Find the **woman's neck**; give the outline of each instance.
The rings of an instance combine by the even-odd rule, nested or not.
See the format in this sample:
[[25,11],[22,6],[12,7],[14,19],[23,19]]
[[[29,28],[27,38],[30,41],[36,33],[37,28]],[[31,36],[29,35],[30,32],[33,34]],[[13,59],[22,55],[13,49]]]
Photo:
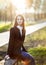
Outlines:
[[20,31],[20,32],[22,36],[22,31],[23,27],[18,25],[17,27]]
[[17,28],[22,29],[23,29],[23,27],[19,25],[18,24]]

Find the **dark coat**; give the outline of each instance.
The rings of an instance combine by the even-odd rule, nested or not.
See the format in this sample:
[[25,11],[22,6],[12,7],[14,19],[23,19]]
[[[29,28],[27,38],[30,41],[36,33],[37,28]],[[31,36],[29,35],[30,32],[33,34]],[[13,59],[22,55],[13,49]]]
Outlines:
[[10,29],[10,35],[8,48],[7,54],[11,57],[10,58],[14,59],[17,58],[22,57],[21,54],[21,48],[23,45],[23,44],[25,37],[25,31],[22,30],[22,37],[19,30],[17,27],[14,27]]

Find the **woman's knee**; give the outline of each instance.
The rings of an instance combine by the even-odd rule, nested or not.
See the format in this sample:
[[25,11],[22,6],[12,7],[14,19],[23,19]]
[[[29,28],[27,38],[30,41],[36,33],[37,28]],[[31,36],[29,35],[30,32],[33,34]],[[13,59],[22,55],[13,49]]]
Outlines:
[[35,65],[35,59],[31,56],[30,55],[31,64],[34,65]]
[[13,65],[15,62],[15,60],[9,59],[7,60],[5,60],[4,65]]
[[26,60],[21,62],[23,63],[21,64],[25,65],[29,65],[30,61],[31,60]]
[[25,61],[25,64],[28,65],[35,65],[35,61],[33,57],[31,55],[29,59],[28,57]]
[[23,59],[24,57],[23,63],[27,65],[35,65],[35,61],[33,57],[33,55],[32,57],[29,53],[23,52],[22,51]]
[[32,59],[27,59],[23,61],[22,62],[23,65],[35,65],[35,61],[32,57]]
[[5,60],[4,65],[11,65],[11,62],[9,60]]

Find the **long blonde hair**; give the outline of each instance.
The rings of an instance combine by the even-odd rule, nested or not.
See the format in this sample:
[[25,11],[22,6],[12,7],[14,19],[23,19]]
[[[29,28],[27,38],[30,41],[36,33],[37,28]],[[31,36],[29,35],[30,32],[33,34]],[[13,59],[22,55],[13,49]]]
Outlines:
[[24,17],[22,15],[17,15],[15,19],[15,22],[14,27],[17,26],[18,26],[17,19],[18,16],[20,16],[23,20],[21,27],[22,25],[23,29],[24,30],[25,30],[24,19]]

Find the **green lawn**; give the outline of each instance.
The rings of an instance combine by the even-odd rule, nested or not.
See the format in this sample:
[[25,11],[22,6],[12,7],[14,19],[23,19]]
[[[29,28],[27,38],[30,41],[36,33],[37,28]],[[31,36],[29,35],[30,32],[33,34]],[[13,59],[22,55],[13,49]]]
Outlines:
[[6,22],[1,22],[0,25],[0,33],[7,31],[12,27],[10,26],[12,26],[10,22],[4,23]]
[[31,40],[46,40],[46,27],[44,28],[43,28],[35,32],[31,35]]
[[46,27],[43,28],[33,33],[28,35],[27,37],[26,35],[26,41],[29,40],[46,40]]
[[0,28],[9,24],[11,24],[11,22],[10,21],[4,22],[5,21],[0,21]]
[[34,58],[36,62],[36,65],[46,65],[46,47],[38,47],[34,48],[30,48],[28,51]]
[[4,32],[9,30],[11,26],[11,24],[4,26],[0,28],[0,33]]
[[25,41],[26,45],[29,44],[32,46],[30,47],[35,47],[35,45],[38,46],[43,45],[41,46],[46,46],[46,27],[45,27],[41,29],[31,34],[30,34],[25,37]]

